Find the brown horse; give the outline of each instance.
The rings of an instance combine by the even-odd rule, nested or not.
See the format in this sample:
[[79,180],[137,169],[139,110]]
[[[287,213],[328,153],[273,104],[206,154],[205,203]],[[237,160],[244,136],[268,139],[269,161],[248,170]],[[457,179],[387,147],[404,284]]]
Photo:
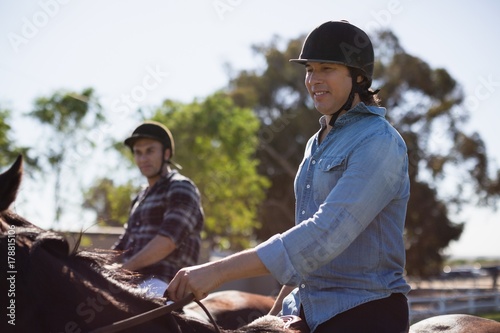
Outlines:
[[[7,316],[1,321],[0,332],[88,332],[163,306],[166,299],[148,297],[136,289],[133,282],[137,276],[124,270],[107,269],[115,254],[108,251],[78,251],[69,247],[69,243],[63,236],[37,227],[9,209],[16,196],[22,173],[22,158],[20,157],[9,170],[0,175],[0,253],[5,254],[0,263],[1,273],[6,272],[7,277],[1,279],[0,285],[3,295],[1,305],[3,309],[7,309]],[[216,332],[213,325],[181,313],[174,312],[127,329],[123,332]],[[274,316],[268,316],[237,330],[221,330],[225,332],[300,332],[297,330],[284,328],[284,321]],[[230,313],[235,319],[243,314],[239,322],[260,311],[268,311],[269,303],[240,312],[244,306],[235,307],[226,313],[220,309],[225,302],[217,302],[215,295],[207,304],[215,313],[219,308],[221,318]],[[227,297],[227,293],[219,293],[219,297]],[[240,294],[243,299],[250,295]]]
[[[228,329],[235,329],[243,326],[256,319],[261,317],[269,312],[274,303],[273,297],[233,290],[228,290],[211,293],[207,298],[203,299],[203,303],[218,324],[222,327]],[[208,323],[209,319],[206,313],[195,303],[187,304],[183,309],[183,313],[192,317],[195,317]]]
[[411,326],[410,333],[431,333],[435,332],[446,333],[500,333],[500,322],[470,315],[460,314],[451,314],[449,315],[442,315],[429,318],[421,321]]

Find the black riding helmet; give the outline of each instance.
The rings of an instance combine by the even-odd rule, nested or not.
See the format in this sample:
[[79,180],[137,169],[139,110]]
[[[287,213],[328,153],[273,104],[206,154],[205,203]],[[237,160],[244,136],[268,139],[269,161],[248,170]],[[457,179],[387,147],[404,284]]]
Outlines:
[[304,64],[307,62],[317,62],[338,63],[346,66],[360,69],[366,77],[371,82],[373,74],[374,64],[374,52],[372,44],[367,34],[360,29],[346,21],[330,21],[320,25],[310,32],[303,45],[301,53],[298,59],[292,59],[289,61]]
[[[163,150],[170,149],[171,151],[171,159],[174,155],[175,149],[174,139],[170,131],[167,127],[160,123],[155,121],[145,121],[134,130],[131,136],[124,140],[124,144],[127,145],[133,152],[133,147],[136,141],[143,138],[152,139],[160,142],[163,146]],[[171,164],[180,169],[183,167],[168,159],[167,163]]]
[[[332,126],[341,110],[350,110],[352,103],[354,94],[362,89],[367,89],[371,86],[374,66],[374,52],[372,44],[367,34],[362,30],[346,21],[329,21],[318,26],[309,33],[304,42],[300,55],[298,59],[290,59],[291,62],[305,64],[311,62],[337,63],[347,66],[351,73],[353,85],[350,95],[345,104],[336,112],[332,118],[331,124]],[[357,82],[357,74],[360,73],[365,79],[361,88]]]

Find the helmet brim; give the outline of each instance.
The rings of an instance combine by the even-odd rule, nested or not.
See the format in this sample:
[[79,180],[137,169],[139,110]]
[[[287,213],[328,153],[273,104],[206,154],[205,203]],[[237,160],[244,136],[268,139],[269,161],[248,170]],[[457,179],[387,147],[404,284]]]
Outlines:
[[124,140],[124,144],[130,148],[131,149],[133,149],[133,147],[137,140],[142,139],[149,139],[157,141],[161,143],[161,142],[157,137],[145,134],[139,134],[137,135],[133,135],[130,137]]
[[309,62],[326,63],[338,64],[346,66],[348,65],[344,62],[336,61],[321,59],[290,59],[289,62],[297,63],[305,65],[305,64]]

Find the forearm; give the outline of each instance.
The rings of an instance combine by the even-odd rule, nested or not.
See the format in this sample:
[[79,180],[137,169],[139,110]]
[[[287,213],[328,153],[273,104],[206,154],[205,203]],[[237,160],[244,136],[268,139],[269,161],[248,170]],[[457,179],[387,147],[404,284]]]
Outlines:
[[223,283],[245,278],[260,276],[269,274],[268,270],[258,256],[254,249],[250,249],[232,255],[222,259],[213,263],[217,270],[219,270],[221,275],[224,279]]
[[277,297],[273,306],[269,312],[269,315],[276,315],[280,312],[282,308],[282,304],[283,300],[286,296],[292,292],[295,287],[294,286],[290,286],[284,285],[281,290]]
[[128,260],[124,262],[122,267],[132,271],[136,271],[142,268],[149,266],[158,262],[167,256],[175,250],[175,245],[173,241],[168,237],[157,235],[142,249]]
[[254,249],[250,249],[242,252],[237,253],[220,260],[196,266],[184,268],[179,271],[171,282],[168,288],[169,297],[174,301],[179,300],[191,292],[199,300],[205,298],[209,293],[225,283],[235,280],[269,274],[269,272],[258,256]]

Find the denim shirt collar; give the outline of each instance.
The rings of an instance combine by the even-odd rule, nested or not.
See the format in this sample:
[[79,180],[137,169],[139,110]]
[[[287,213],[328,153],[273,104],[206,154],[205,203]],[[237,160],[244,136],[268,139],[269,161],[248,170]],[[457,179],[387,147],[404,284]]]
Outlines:
[[[355,106],[337,119],[333,127],[341,127],[346,125],[352,122],[355,122],[359,117],[363,117],[367,114],[379,115],[377,116],[385,117],[386,113],[386,109],[382,107],[374,106],[367,106],[365,103],[361,102]],[[321,128],[322,129],[327,126],[326,117],[323,115],[319,120]]]

